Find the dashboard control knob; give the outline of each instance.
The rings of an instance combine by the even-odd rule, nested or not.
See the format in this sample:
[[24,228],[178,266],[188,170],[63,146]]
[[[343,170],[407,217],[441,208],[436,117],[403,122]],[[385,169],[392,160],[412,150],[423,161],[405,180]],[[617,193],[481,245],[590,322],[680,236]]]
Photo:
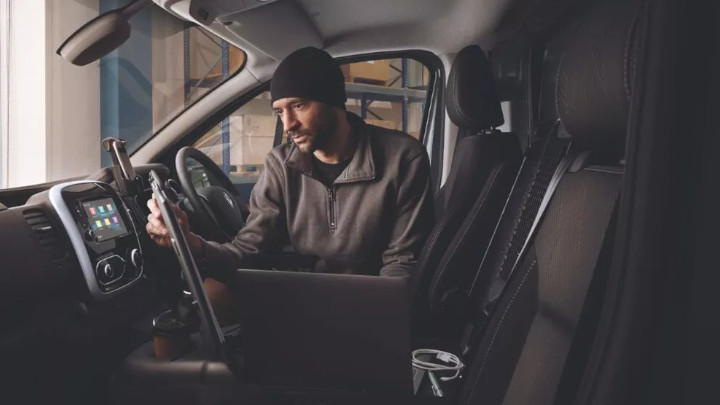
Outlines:
[[106,280],[110,280],[113,278],[114,274],[114,270],[111,264],[110,263],[106,263],[103,268],[103,275],[108,279]]
[[112,255],[101,260],[96,264],[95,273],[98,283],[102,286],[107,286],[122,279],[125,274],[127,266],[124,259],[117,255]]
[[139,270],[142,268],[143,260],[142,255],[138,248],[136,248],[131,251],[130,256],[130,260],[134,267]]
[[89,241],[93,241],[95,237],[95,234],[93,230],[92,229],[88,229],[84,234],[85,239]]

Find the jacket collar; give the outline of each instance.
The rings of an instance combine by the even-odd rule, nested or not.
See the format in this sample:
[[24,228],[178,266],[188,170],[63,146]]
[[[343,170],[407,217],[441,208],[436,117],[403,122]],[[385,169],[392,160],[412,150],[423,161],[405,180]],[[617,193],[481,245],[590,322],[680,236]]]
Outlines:
[[[354,114],[348,112],[347,117],[357,142],[356,147],[350,162],[343,172],[335,179],[335,184],[344,183],[348,183],[371,180],[375,178],[375,165],[370,137],[367,126],[361,118]],[[303,153],[293,144],[287,158],[284,163],[287,167],[298,171],[307,176],[317,178],[313,174],[312,154],[308,153]]]

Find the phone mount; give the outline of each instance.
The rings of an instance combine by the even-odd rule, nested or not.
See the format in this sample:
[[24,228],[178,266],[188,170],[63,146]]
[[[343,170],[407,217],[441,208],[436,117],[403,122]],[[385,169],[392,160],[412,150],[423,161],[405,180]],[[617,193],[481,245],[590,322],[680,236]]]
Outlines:
[[111,168],[113,176],[121,195],[125,196],[135,194],[134,192],[136,181],[136,175],[127,153],[125,140],[119,138],[107,137],[102,140],[102,148],[110,154],[113,164]]

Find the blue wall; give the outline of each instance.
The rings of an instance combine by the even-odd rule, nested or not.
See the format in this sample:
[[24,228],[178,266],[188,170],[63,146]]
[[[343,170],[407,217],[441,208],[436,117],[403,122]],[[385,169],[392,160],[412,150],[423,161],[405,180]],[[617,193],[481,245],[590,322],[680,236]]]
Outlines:
[[[109,136],[123,138],[131,145],[152,134],[152,8],[148,7],[131,18],[130,22],[133,32],[129,39],[120,48],[100,60],[101,139]],[[100,14],[127,5],[130,0],[100,0]],[[101,149],[101,161],[103,166],[111,165],[111,159],[108,153]]]

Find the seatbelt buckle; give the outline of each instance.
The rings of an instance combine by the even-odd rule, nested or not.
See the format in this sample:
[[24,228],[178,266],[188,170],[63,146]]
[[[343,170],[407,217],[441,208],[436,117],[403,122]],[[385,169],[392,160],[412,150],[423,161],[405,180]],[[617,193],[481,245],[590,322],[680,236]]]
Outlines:
[[470,349],[470,346],[473,339],[474,324],[472,322],[468,322],[465,327],[461,337],[460,343],[461,351],[461,356],[464,357],[466,356]]

